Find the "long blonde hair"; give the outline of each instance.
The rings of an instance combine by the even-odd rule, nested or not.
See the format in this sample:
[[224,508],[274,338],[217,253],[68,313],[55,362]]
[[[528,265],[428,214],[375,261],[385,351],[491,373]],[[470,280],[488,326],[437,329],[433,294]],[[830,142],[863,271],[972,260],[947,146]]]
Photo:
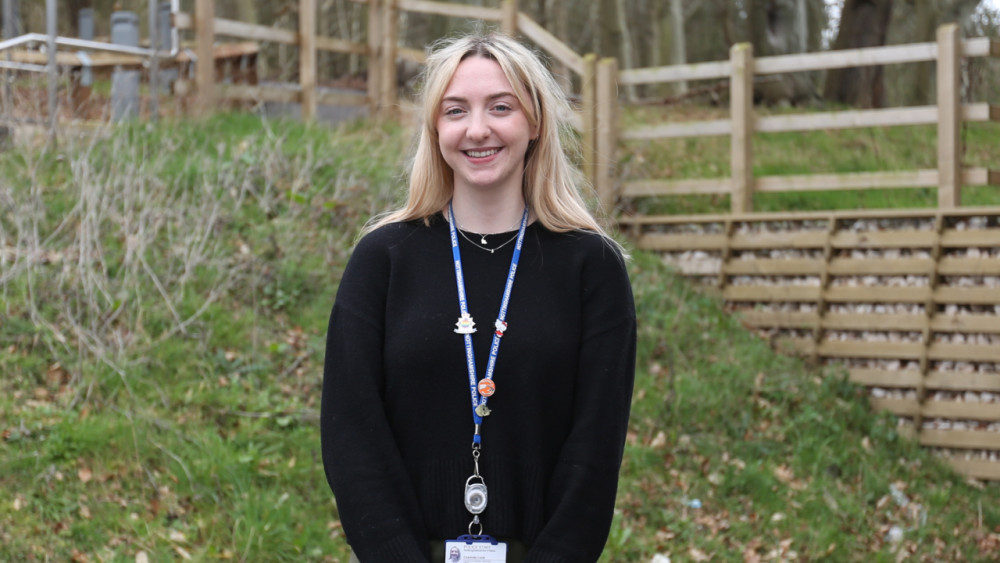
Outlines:
[[436,124],[442,98],[460,62],[475,55],[496,61],[512,86],[522,85],[514,90],[531,126],[537,128],[538,136],[529,146],[526,156],[522,190],[524,199],[542,226],[553,232],[584,230],[598,233],[620,248],[589,211],[580,191],[590,185],[569,159],[578,149],[571,123],[572,109],[558,84],[536,54],[517,41],[501,33],[478,33],[438,42],[427,59],[422,90],[422,123],[409,177],[408,197],[403,207],[372,219],[365,228],[362,235],[388,223],[425,219],[444,209],[452,196],[455,176],[439,151]]

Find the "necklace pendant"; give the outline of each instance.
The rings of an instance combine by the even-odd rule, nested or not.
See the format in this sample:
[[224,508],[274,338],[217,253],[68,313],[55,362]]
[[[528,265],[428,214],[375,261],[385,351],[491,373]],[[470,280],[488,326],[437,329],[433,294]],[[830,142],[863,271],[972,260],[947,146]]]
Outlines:
[[460,334],[471,334],[476,332],[475,323],[472,317],[467,313],[463,313],[456,323],[455,333]]
[[481,243],[482,245],[486,245],[487,243],[487,239],[486,241],[485,235],[481,234]]

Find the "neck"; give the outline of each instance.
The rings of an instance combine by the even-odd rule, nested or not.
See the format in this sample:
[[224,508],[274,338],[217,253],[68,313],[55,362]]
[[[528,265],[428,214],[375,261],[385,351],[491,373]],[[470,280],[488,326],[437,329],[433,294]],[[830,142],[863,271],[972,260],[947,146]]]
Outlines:
[[497,198],[470,196],[456,190],[453,201],[453,207],[458,226],[463,230],[481,234],[490,234],[510,231],[517,228],[525,207],[524,202],[519,193],[516,197]]

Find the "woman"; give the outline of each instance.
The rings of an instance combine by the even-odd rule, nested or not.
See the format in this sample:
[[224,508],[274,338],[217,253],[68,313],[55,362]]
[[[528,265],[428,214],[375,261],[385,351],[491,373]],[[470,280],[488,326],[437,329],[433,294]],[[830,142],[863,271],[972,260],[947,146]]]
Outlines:
[[451,39],[428,57],[423,93],[424,116],[404,207],[375,220],[365,230],[344,273],[330,319],[324,377],[321,424],[323,460],[344,529],[355,556],[363,562],[445,561],[454,547],[490,550],[497,561],[581,562],[598,560],[609,533],[629,412],[635,361],[635,311],[621,247],[608,237],[587,210],[559,133],[567,131],[570,108],[550,73],[530,50],[504,35],[490,34]]

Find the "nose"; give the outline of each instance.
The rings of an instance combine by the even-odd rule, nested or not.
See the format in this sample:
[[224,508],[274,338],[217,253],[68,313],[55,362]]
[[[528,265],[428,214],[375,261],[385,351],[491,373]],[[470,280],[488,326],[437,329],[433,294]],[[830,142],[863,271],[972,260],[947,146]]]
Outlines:
[[480,141],[487,139],[491,134],[491,132],[487,118],[482,112],[473,112],[469,124],[466,134],[469,139]]

